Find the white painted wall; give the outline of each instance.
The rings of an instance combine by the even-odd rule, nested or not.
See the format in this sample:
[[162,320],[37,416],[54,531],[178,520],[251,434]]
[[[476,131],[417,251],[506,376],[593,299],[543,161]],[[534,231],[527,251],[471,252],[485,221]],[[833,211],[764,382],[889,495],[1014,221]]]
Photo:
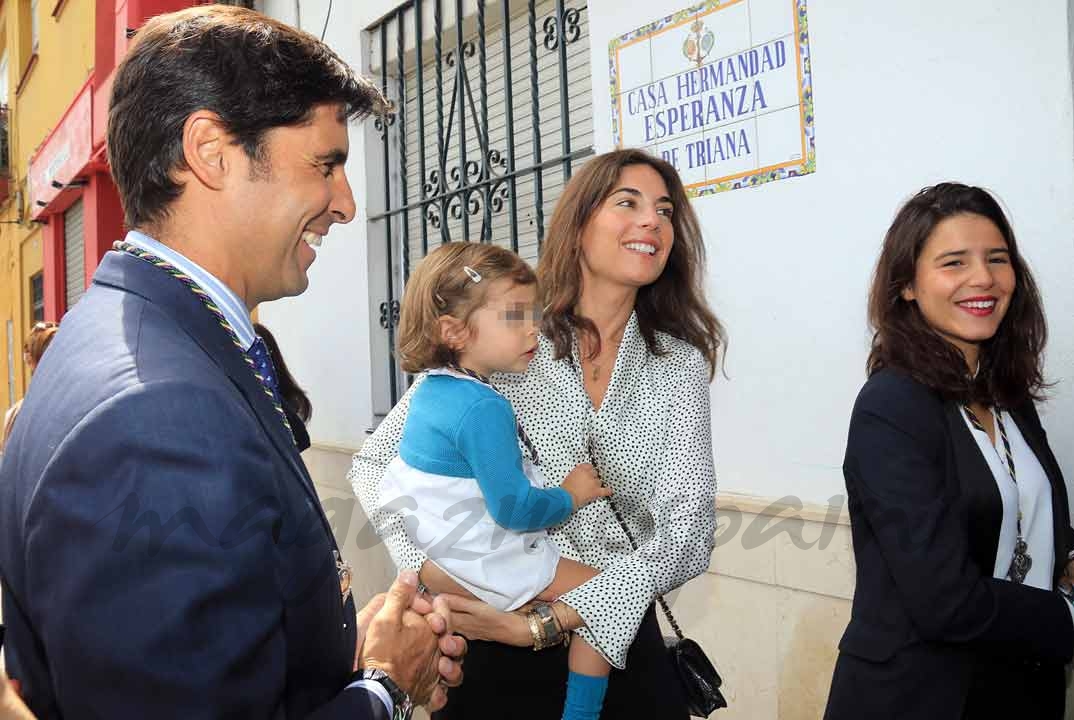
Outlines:
[[[264,304],[259,309],[259,319],[275,333],[292,374],[308,393],[314,408],[310,431],[313,442],[353,448],[361,444],[370,425],[370,300],[366,290],[369,263],[365,232],[366,204],[364,131],[355,124],[350,131],[350,153],[346,167],[358,210],[358,218],[346,225],[336,225],[327,237],[310,272],[310,288],[301,296]],[[334,1],[325,39],[352,67],[361,68],[361,30],[374,18],[368,15],[378,3],[360,3]],[[298,6],[302,28],[320,37],[328,8],[328,0],[264,0],[259,10],[294,25]],[[391,9],[391,0],[381,2],[380,15]]]
[[[260,305],[258,318],[275,333],[291,372],[308,393],[314,407],[310,430],[313,443],[346,448],[358,448],[373,422],[372,392],[374,383],[386,384],[380,374],[371,373],[371,344],[383,331],[375,323],[377,300],[372,300],[367,290],[372,266],[378,282],[382,281],[384,250],[378,244],[372,248],[366,238],[366,222],[371,202],[375,212],[381,202],[382,187],[367,188],[367,162],[380,162],[379,148],[366,146],[369,128],[360,124],[351,126],[349,158],[346,167],[358,210],[357,218],[347,225],[336,225],[326,239],[310,272],[310,287],[303,295]],[[336,1],[322,0],[259,0],[255,5],[260,11],[319,36],[325,31],[324,39],[351,66],[360,70],[367,67],[364,29],[399,6],[398,0]],[[431,14],[425,24],[431,29]]]
[[[1074,108],[1071,72],[1071,27],[1067,0],[1036,0],[1019,6],[997,0],[910,0],[893,4],[841,0],[812,0],[809,13],[816,120],[817,173],[702,199],[696,202],[710,245],[709,293],[731,336],[728,376],[714,384],[714,440],[722,489],[775,497],[791,494],[819,503],[844,491],[840,469],[849,412],[863,378],[868,339],[865,321],[865,292],[884,232],[900,202],[921,186],[950,179],[991,187],[1008,206],[1020,243],[1040,281],[1051,329],[1047,371],[1058,384],[1044,412],[1052,444],[1069,477],[1074,477],[1074,166]],[[364,240],[365,178],[361,132],[354,132],[348,168],[361,214],[353,224],[333,230],[311,274],[311,288],[304,296],[263,306],[261,317],[277,332],[295,374],[309,389],[315,408],[313,439],[355,447],[369,423],[369,302],[363,290],[368,261]],[[590,0],[589,9],[597,151],[611,149],[607,41],[657,18],[653,4],[642,0]],[[326,40],[359,68],[361,30],[395,7],[393,0],[363,3],[336,2]],[[328,0],[302,0],[302,24],[319,34]],[[294,0],[265,0],[265,10],[285,20],[294,20]]]
[[[866,290],[884,233],[900,202],[919,187],[948,179],[987,186],[1008,206],[1021,247],[1040,281],[1051,331],[1047,372],[1059,384],[1045,409],[1051,442],[1068,476],[1074,477],[1074,133],[1066,0],[1043,0],[1014,6],[999,0],[912,0],[891,4],[841,0],[813,0],[808,7],[816,124],[817,173],[696,201],[710,250],[709,290],[716,309],[730,330],[729,380],[713,385],[714,438],[721,488],[774,497],[791,494],[817,502],[844,491],[840,469],[850,408],[863,379],[868,340],[865,319]],[[589,5],[594,78],[608,78],[607,41],[657,18],[649,2],[592,0]],[[607,84],[593,88],[598,151],[611,148],[610,100]]]

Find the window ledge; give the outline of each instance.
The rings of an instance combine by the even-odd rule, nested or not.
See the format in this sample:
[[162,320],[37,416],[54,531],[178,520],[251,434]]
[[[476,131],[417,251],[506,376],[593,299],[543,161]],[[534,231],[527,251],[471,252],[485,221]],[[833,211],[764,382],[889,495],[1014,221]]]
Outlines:
[[38,55],[35,51],[30,57],[28,62],[16,87],[15,93],[16,97],[20,95],[25,87],[34,67],[37,65]]

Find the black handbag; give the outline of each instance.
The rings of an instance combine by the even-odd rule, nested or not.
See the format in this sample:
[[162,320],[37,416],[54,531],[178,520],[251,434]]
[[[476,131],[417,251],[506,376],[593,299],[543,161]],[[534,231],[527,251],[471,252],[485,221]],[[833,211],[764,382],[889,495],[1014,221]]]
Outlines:
[[693,717],[707,717],[715,710],[727,707],[727,703],[720,690],[722,679],[713,665],[697,642],[684,637],[661,595],[657,599],[675,632],[675,636],[665,636],[664,641],[671,662],[680,681],[689,711]]
[[[720,690],[723,680],[698,643],[684,636],[662,595],[657,595],[656,599],[665,615],[675,634],[671,636],[665,636],[664,641],[670,661],[681,684],[690,714],[696,717],[707,717],[715,710],[727,707],[727,702]],[[607,498],[614,515],[629,541],[633,549],[637,551],[637,543],[611,498]]]

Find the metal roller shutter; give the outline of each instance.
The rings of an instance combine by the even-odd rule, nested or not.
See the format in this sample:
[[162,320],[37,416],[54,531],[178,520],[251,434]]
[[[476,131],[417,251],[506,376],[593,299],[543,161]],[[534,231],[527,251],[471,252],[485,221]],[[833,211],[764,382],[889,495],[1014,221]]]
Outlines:
[[66,308],[71,309],[84,293],[85,279],[84,237],[83,216],[83,201],[78,199],[64,214],[66,289]]

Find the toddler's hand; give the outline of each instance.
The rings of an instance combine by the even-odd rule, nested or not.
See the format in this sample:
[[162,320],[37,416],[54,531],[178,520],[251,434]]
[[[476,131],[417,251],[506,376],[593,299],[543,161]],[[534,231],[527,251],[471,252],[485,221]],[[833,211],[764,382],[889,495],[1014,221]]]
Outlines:
[[576,466],[563,481],[562,486],[571,496],[575,510],[600,497],[609,497],[612,493],[610,488],[604,487],[594,467],[588,463],[583,463]]

